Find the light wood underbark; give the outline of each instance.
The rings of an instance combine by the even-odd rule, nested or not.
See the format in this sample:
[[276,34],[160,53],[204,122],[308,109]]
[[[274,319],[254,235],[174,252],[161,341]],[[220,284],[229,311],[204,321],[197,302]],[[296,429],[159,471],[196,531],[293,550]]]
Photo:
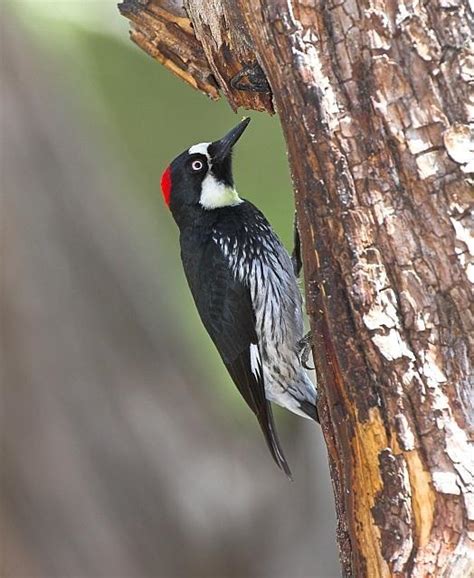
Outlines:
[[[348,576],[468,576],[473,574],[474,485],[471,364],[473,331],[472,284],[474,273],[472,238],[472,175],[474,164],[472,126],[474,103],[473,15],[466,0],[406,1],[401,3],[379,0],[306,1],[260,0],[188,0],[185,7],[175,2],[125,2],[121,11],[133,21],[132,38],[160,62],[215,99],[218,89],[234,109],[241,107],[278,112],[287,143],[303,254],[307,306],[314,338],[313,347],[322,399],[318,407],[329,456],[338,518],[338,537],[343,573]],[[243,66],[259,63],[272,91],[267,93],[235,90],[230,80]],[[173,25],[177,13],[188,34],[184,41]],[[183,50],[190,50],[188,59],[181,58]]]

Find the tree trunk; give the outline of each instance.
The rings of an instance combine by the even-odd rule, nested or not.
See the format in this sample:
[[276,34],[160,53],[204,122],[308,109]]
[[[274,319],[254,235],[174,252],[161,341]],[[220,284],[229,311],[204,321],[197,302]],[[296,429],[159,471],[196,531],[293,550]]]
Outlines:
[[214,99],[219,89],[234,110],[241,107],[278,112],[288,147],[303,254],[307,307],[310,318],[321,399],[318,407],[328,450],[338,518],[338,537],[343,573],[348,576],[466,576],[474,574],[472,532],[474,517],[474,467],[469,435],[473,416],[469,382],[473,331],[471,285],[474,275],[469,204],[472,188],[469,173],[474,171],[474,142],[472,131],[474,60],[472,49],[473,15],[466,0],[437,0],[421,2],[265,0],[189,0],[185,10],[178,2],[138,1],[121,4],[121,12],[133,21],[132,39],[158,60]]

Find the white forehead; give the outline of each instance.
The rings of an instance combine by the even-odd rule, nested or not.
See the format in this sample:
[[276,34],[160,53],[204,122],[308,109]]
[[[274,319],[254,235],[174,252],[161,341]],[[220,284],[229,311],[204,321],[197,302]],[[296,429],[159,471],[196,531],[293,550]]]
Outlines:
[[208,148],[211,143],[207,142],[203,142],[192,146],[188,149],[189,154],[199,154],[197,153],[204,155],[209,159],[210,157],[208,152]]

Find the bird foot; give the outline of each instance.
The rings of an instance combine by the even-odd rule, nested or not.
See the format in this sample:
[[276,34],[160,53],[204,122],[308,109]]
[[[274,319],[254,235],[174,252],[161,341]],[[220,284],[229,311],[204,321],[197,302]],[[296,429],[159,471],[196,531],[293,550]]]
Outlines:
[[299,354],[301,362],[304,368],[311,371],[316,368],[308,366],[308,360],[311,352],[312,336],[311,330],[302,338],[298,341],[297,345],[299,350]]

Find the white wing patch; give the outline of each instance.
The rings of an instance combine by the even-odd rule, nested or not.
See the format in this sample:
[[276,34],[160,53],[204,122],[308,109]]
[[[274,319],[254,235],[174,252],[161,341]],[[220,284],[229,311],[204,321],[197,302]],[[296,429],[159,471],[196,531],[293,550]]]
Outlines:
[[256,379],[259,380],[261,377],[262,366],[261,361],[258,345],[251,342],[250,347],[250,360],[251,370]]

